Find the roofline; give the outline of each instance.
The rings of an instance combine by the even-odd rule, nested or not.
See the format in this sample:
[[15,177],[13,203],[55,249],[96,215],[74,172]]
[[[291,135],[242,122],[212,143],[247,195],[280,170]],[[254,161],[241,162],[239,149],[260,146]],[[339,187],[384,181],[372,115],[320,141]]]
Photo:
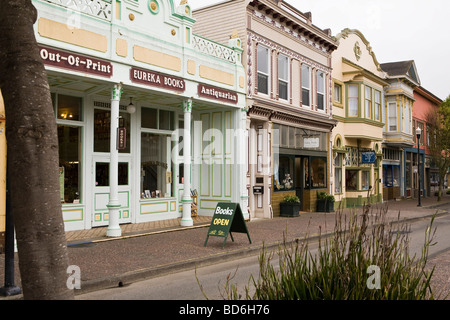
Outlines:
[[419,94],[433,102],[435,102],[439,107],[443,102],[443,100],[438,97],[423,87],[421,86],[416,86],[418,87],[414,88],[414,92],[418,93]]

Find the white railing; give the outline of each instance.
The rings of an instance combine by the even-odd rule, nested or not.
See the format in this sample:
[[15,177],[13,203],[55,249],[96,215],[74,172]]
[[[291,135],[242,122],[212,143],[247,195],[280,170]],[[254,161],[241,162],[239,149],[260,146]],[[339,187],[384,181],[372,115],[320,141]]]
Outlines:
[[207,39],[201,37],[193,34],[193,43],[194,49],[196,49],[200,52],[206,54],[225,60],[232,63],[236,64],[238,59],[237,53],[232,49],[226,46]]
[[59,5],[68,9],[96,17],[103,20],[111,21],[112,17],[112,9],[111,0],[51,0],[45,0],[45,1]]

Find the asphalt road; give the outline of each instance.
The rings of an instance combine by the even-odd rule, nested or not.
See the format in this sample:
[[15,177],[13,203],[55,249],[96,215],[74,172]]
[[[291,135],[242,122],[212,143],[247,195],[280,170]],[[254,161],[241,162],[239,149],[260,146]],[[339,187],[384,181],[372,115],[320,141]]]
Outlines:
[[[93,292],[77,296],[78,300],[200,300],[205,300],[204,293],[210,299],[225,299],[224,286],[228,277],[232,276],[231,282],[236,284],[243,294],[243,288],[248,285],[251,275],[257,276],[259,271],[258,256],[251,256],[246,258],[218,264],[193,270],[186,271],[134,283],[126,286]],[[429,267],[436,265],[433,283],[435,293],[438,293],[437,298],[443,298],[444,294],[450,292],[450,214],[435,219],[434,225],[436,229],[435,240],[436,244],[429,248]],[[409,235],[410,241],[410,253],[420,255],[425,237],[425,230],[430,226],[430,219],[421,219],[411,223]],[[309,245],[314,250],[314,243]],[[200,290],[199,282],[204,291]]]

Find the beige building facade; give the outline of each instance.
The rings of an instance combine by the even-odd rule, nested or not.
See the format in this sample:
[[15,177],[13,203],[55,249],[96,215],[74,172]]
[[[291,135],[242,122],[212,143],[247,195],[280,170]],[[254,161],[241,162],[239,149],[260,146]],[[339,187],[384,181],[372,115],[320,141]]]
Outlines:
[[251,217],[262,218],[269,218],[280,215],[280,204],[286,195],[297,195],[301,201],[302,211],[316,211],[316,191],[330,191],[331,162],[329,156],[331,132],[337,122],[332,117],[332,80],[331,53],[337,48],[329,30],[323,30],[313,25],[311,13],[303,13],[284,1],[245,1],[235,0],[221,3],[194,11],[193,15],[196,20],[195,31],[222,43],[228,42],[227,35],[233,30],[236,35],[247,40],[243,44],[243,64],[246,69],[247,101],[247,119],[249,162],[247,177],[247,184],[249,195],[249,210]]
[[338,48],[333,54],[333,118],[339,122],[332,133],[333,183],[333,190],[336,200],[335,207],[349,207],[382,201],[382,165],[383,155],[382,148],[385,111],[385,98],[384,89],[388,84],[385,73],[382,69],[369,43],[362,33],[357,30],[345,29],[336,36],[338,43]]

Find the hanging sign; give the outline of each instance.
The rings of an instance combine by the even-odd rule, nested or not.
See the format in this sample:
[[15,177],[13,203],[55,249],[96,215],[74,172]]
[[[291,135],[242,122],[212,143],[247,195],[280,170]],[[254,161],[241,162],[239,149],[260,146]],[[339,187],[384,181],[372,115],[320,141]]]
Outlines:
[[211,224],[209,228],[206,240],[204,245],[205,247],[210,236],[224,237],[223,247],[224,247],[229,233],[233,242],[235,242],[231,232],[242,233],[246,233],[248,237],[250,243],[252,243],[250,237],[242,212],[239,203],[218,203],[214,212]]
[[52,66],[57,67],[63,68],[75,71],[97,75],[101,76],[110,77],[113,75],[113,67],[111,63],[107,61],[90,57],[61,50],[43,46],[39,46],[40,56],[44,64]]
[[124,127],[120,127],[118,128],[117,129],[117,150],[122,150],[126,149],[126,128]]
[[361,163],[366,164],[372,164],[376,162],[376,155],[375,151],[370,151],[366,152],[361,152]]

